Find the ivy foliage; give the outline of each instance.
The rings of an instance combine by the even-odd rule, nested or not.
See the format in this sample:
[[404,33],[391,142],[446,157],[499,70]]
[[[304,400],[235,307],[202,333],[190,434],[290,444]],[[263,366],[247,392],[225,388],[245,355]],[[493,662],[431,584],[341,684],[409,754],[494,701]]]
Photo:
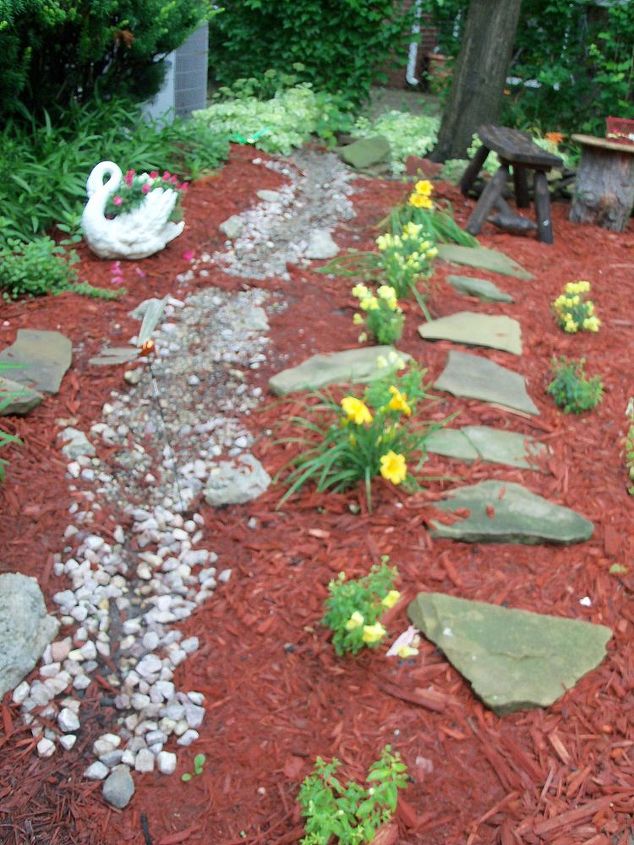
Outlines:
[[377,79],[377,70],[390,53],[405,57],[405,45],[412,13],[398,0],[228,0],[223,4],[223,11],[210,23],[210,69],[212,78],[225,86],[246,75],[260,77],[270,68],[284,72],[298,63],[303,64],[302,81],[310,82],[319,90],[344,93],[353,102],[360,102],[367,97],[371,83]]
[[0,0],[0,114],[13,111],[19,101],[31,111],[62,109],[72,101],[86,102],[99,90],[113,96],[125,94],[142,100],[158,90],[165,70],[160,58],[182,43],[193,29],[213,13],[207,0],[46,0]]

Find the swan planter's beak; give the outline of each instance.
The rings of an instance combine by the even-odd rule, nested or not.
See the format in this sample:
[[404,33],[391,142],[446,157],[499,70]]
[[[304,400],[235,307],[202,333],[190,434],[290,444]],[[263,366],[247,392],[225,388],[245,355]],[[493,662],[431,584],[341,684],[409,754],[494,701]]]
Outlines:
[[114,162],[103,161],[93,169],[87,181],[87,191],[88,199],[81,218],[81,226],[85,240],[91,250],[101,258],[134,260],[148,257],[160,251],[183,232],[184,222],[179,219],[180,205],[180,194],[183,188],[171,174],[139,174],[129,171],[124,179],[121,169]]

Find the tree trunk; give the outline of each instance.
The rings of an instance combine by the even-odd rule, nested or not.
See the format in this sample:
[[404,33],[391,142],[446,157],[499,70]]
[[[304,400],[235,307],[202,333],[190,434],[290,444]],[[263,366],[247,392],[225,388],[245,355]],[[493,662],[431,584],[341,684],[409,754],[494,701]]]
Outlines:
[[574,134],[573,139],[582,145],[581,161],[577,173],[575,190],[569,218],[572,222],[591,223],[620,233],[626,229],[634,204],[634,146],[614,143],[609,140]]
[[499,113],[521,7],[521,0],[471,0],[468,12],[462,44],[454,72],[452,84],[447,104],[444,111],[437,145],[431,157],[434,161],[443,161],[449,158],[465,158],[472,136],[481,124],[496,122]]

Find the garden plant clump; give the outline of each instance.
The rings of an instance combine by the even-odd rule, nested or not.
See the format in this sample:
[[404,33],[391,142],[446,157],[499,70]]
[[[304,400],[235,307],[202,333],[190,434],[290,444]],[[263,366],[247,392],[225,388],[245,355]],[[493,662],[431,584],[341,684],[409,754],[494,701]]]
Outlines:
[[586,281],[568,282],[562,294],[555,299],[553,307],[559,326],[567,333],[576,333],[582,330],[593,332],[597,332],[600,326],[600,322],[595,313],[595,306],[591,299],[585,299],[591,288],[590,283]]
[[552,368],[553,378],[547,388],[547,393],[552,396],[556,404],[566,413],[574,413],[578,414],[596,407],[603,397],[603,389],[602,382],[599,376],[595,376],[590,379],[586,378],[584,359],[576,360],[569,360],[563,357],[558,360],[553,361]]
[[333,633],[332,643],[336,653],[341,656],[347,653],[355,654],[365,647],[377,648],[388,633],[380,621],[384,612],[394,606],[400,598],[400,593],[393,588],[398,574],[396,568],[387,566],[387,559],[380,565],[374,565],[368,574],[360,579],[348,580],[344,572],[340,572],[337,578],[331,581],[328,586],[330,596],[325,603],[326,613],[322,621]]
[[348,781],[345,785],[334,775],[341,764],[335,757],[329,764],[319,756],[315,763],[314,772],[303,781],[299,795],[299,802],[305,821],[305,834],[301,845],[330,845],[333,841],[342,845],[359,845],[372,842],[380,827],[391,820],[397,808],[399,790],[407,787],[407,769],[398,752],[393,752],[388,744],[383,750],[380,758],[371,765],[366,779],[368,784],[365,788],[353,781]]
[[[402,332],[404,319],[402,311],[398,304],[395,289],[388,285],[380,285],[375,296],[364,284],[358,284],[352,289],[352,293],[359,301],[359,307],[366,315],[356,312],[353,318],[354,325],[364,326],[377,343],[391,345],[400,339]],[[359,337],[359,342],[367,341],[367,332],[362,332]]]
[[351,132],[354,137],[367,137],[371,135],[381,135],[387,138],[390,146],[390,165],[393,176],[401,176],[405,171],[405,163],[410,156],[424,157],[432,150],[436,142],[440,121],[437,116],[425,115],[415,115],[405,112],[392,110],[372,120],[364,116],[358,117]]
[[147,196],[153,191],[160,189],[164,191],[172,191],[177,193],[177,201],[169,218],[170,222],[181,222],[182,216],[181,193],[187,189],[187,183],[179,181],[177,176],[165,171],[161,174],[157,171],[138,174],[130,168],[126,173],[122,182],[115,193],[109,196],[106,205],[105,212],[107,217],[112,218],[131,212],[141,206]]
[[401,233],[409,223],[420,227],[425,236],[435,243],[456,243],[463,246],[474,247],[479,245],[475,237],[462,229],[454,220],[451,207],[448,202],[444,210],[433,201],[434,185],[428,180],[419,180],[415,185],[406,203],[396,206],[390,213],[388,217],[388,227],[393,235]]
[[417,404],[430,398],[423,382],[425,371],[416,365],[411,365],[400,375],[385,362],[388,374],[368,385],[361,399],[351,394],[337,402],[328,394],[317,393],[318,403],[314,409],[318,417],[325,417],[324,423],[301,417],[293,417],[293,422],[310,433],[311,437],[300,440],[308,447],[292,460],[293,469],[284,480],[289,487],[278,507],[310,481],[314,481],[318,491],[332,490],[336,492],[348,490],[362,480],[365,488],[367,504],[371,507],[372,479],[380,477],[392,484],[412,490],[418,486],[415,475],[426,459],[425,441],[431,432],[444,424],[425,422],[416,418]]

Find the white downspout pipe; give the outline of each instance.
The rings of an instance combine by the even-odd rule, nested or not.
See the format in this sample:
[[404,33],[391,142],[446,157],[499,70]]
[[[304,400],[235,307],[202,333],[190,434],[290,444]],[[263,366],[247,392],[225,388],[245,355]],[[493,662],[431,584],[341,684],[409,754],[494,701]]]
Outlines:
[[415,0],[415,14],[411,32],[412,39],[409,45],[408,52],[408,59],[406,73],[406,80],[409,85],[417,86],[419,81],[415,74],[418,54],[420,29],[420,24],[422,13],[422,6],[423,0]]

